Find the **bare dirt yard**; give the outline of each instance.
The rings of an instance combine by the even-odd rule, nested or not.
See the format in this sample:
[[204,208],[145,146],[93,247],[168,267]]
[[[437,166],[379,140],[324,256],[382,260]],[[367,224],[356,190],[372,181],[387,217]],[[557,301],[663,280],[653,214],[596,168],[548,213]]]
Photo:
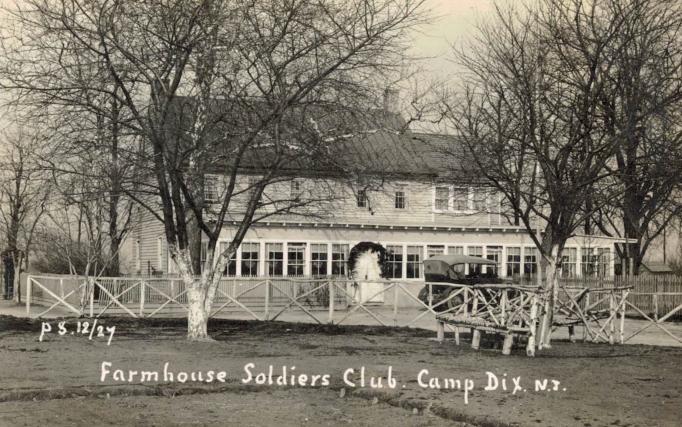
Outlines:
[[116,326],[110,346],[105,328],[99,338],[97,326],[91,338],[77,319],[65,319],[60,336],[59,319],[50,319],[51,329],[40,342],[41,322],[0,316],[0,426],[181,425],[232,425],[249,426],[348,425],[375,426],[388,423],[399,426],[679,426],[682,415],[682,348],[631,345],[616,346],[561,342],[529,359],[520,347],[506,357],[488,341],[480,351],[471,351],[465,337],[460,347],[450,340],[440,344],[432,340],[433,331],[357,326],[340,327],[290,323],[214,320],[208,325],[215,342],[190,343],[184,339],[185,323],[183,319],[143,320],[112,318],[98,319],[98,326]]

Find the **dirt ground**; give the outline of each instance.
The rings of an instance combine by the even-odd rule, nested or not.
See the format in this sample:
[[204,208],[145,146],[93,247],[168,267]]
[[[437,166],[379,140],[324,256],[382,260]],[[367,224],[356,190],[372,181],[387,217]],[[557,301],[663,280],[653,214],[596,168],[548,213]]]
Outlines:
[[[57,320],[49,320],[53,328],[40,343],[41,323],[0,315],[0,426],[143,425],[375,425],[388,422],[400,426],[476,425],[481,426],[678,426],[682,415],[682,348],[555,342],[552,348],[528,359],[521,346],[505,357],[486,340],[483,350],[471,351],[465,337],[460,347],[450,340],[440,344],[432,340],[433,331],[359,326],[342,327],[284,323],[213,320],[208,327],[215,342],[190,343],[184,339],[185,323],[181,319],[145,320],[104,318],[97,321],[104,326],[117,326],[109,347],[106,337],[77,333],[77,319],[65,319],[66,334],[59,336]],[[197,383],[178,383],[178,372],[202,372],[205,376],[209,370],[225,372],[225,382]],[[113,371],[160,371],[159,381],[113,380]],[[276,380],[284,365],[290,373],[305,374],[304,386],[276,385]],[[434,385],[438,377],[443,388],[451,377],[453,386],[471,384],[474,390],[432,389],[422,386]],[[255,375],[262,372],[266,379],[270,364],[273,368],[273,384],[255,385]],[[173,383],[163,381],[164,363],[176,377]],[[499,379],[496,390],[485,390],[490,374]],[[547,390],[535,390],[536,380],[549,379]],[[387,380],[389,367],[397,385],[391,389]],[[252,381],[245,385],[247,365],[251,364]],[[354,369],[347,377],[356,387],[344,383],[344,371]],[[103,361],[110,373],[101,381]],[[522,389],[512,394],[514,377]],[[319,376],[317,386],[310,386],[312,376]],[[328,375],[329,384],[320,384],[323,375]],[[373,388],[380,376],[383,388]],[[365,386],[359,376],[364,366]]]

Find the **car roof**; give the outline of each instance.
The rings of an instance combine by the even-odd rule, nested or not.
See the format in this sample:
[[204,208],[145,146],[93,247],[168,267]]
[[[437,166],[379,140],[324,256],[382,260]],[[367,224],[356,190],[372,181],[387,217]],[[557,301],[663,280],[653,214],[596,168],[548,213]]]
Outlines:
[[481,264],[494,265],[498,264],[493,260],[489,260],[481,257],[453,254],[451,255],[435,255],[425,260],[425,262],[429,261],[442,262],[449,264],[447,265],[462,264]]

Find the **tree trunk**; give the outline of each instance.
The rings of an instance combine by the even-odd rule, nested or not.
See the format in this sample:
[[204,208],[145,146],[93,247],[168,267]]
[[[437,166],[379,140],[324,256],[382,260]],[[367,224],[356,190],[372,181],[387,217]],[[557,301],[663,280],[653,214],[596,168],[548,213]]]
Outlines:
[[[188,289],[188,328],[187,339],[195,341],[206,341],[211,340],[207,332],[208,314],[205,303],[206,289],[202,287],[200,283],[193,283]],[[187,281],[184,282],[187,286]]]
[[[188,306],[188,324],[187,339],[194,341],[210,341],[211,339],[208,334],[207,327],[212,301],[212,286],[210,286],[208,281],[211,276],[205,272],[197,279],[192,268],[193,264],[191,253],[188,249],[179,250],[174,246],[169,243],[169,249],[171,252],[171,259],[174,262],[187,290]],[[212,258],[212,254],[207,255]],[[210,262],[206,264],[213,265]]]
[[547,295],[545,299],[544,310],[539,345],[539,349],[547,348],[551,348],[551,338],[555,305],[558,295],[558,279],[557,264],[555,260],[548,262],[546,271]]
[[119,250],[120,242],[116,241],[110,241],[110,250],[111,252],[108,269],[108,275],[112,277],[118,277],[120,274],[120,261]]
[[118,222],[119,216],[119,206],[121,190],[121,181],[120,177],[118,143],[119,129],[119,107],[116,98],[118,88],[116,88],[112,97],[111,110],[112,123],[111,124],[111,143],[110,147],[111,151],[111,186],[109,202],[109,235],[110,245],[109,276],[117,277],[120,273],[120,264],[119,249],[121,242],[119,235],[119,226]]
[[202,247],[202,233],[198,226],[197,218],[193,212],[188,212],[187,216],[189,220],[187,225],[188,239],[188,243],[191,256],[192,270],[196,272],[196,274],[201,274],[203,267],[201,263]]
[[14,300],[17,303],[22,303],[20,286],[21,282],[21,274],[23,270],[23,259],[21,251],[16,251],[13,256],[14,272],[13,282]]
[[[207,260],[203,272],[198,280],[191,273],[191,268],[193,261],[188,250],[180,251],[171,251],[176,253],[173,258],[186,286],[188,298],[188,328],[187,339],[197,341],[212,341],[207,332],[207,326],[211,309],[221,277],[221,273],[236,250],[231,247],[227,254],[222,255],[216,252],[215,242],[209,242],[207,254]],[[217,262],[212,262],[217,256]]]
[[552,243],[549,249],[549,255],[543,258],[543,266],[540,274],[544,276],[545,282],[544,312],[540,329],[538,349],[551,348],[551,337],[555,305],[558,296],[559,282],[558,261],[561,255],[560,245]]

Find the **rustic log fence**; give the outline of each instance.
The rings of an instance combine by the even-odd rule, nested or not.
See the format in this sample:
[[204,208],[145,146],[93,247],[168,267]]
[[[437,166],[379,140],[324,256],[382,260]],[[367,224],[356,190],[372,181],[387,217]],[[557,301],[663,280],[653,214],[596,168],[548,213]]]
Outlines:
[[629,286],[618,286],[594,288],[571,286],[560,287],[555,309],[554,327],[567,326],[570,340],[575,342],[575,327],[581,327],[584,341],[616,343],[624,343],[625,324],[627,299],[631,289]]
[[[452,287],[444,301],[450,308],[442,311],[436,315],[437,325],[437,341],[444,341],[445,325],[455,326],[455,341],[458,346],[460,342],[459,336],[460,328],[469,328],[472,334],[471,346],[474,350],[479,348],[482,333],[490,333],[504,336],[502,353],[506,355],[510,354],[514,340],[522,337],[526,339],[526,351],[529,356],[533,356],[535,352],[535,347],[541,301],[545,292],[537,287],[500,284],[482,284],[473,286],[459,285],[447,285]],[[453,304],[453,300],[458,302]]]
[[[626,276],[604,277],[562,278],[560,282],[562,287],[596,289],[626,287],[631,289],[628,298],[629,305],[626,311],[626,317],[645,317],[640,311],[652,318],[660,318],[673,312],[666,320],[682,320],[682,277],[671,275],[665,276]],[[606,309],[608,304],[604,304],[598,308]]]

